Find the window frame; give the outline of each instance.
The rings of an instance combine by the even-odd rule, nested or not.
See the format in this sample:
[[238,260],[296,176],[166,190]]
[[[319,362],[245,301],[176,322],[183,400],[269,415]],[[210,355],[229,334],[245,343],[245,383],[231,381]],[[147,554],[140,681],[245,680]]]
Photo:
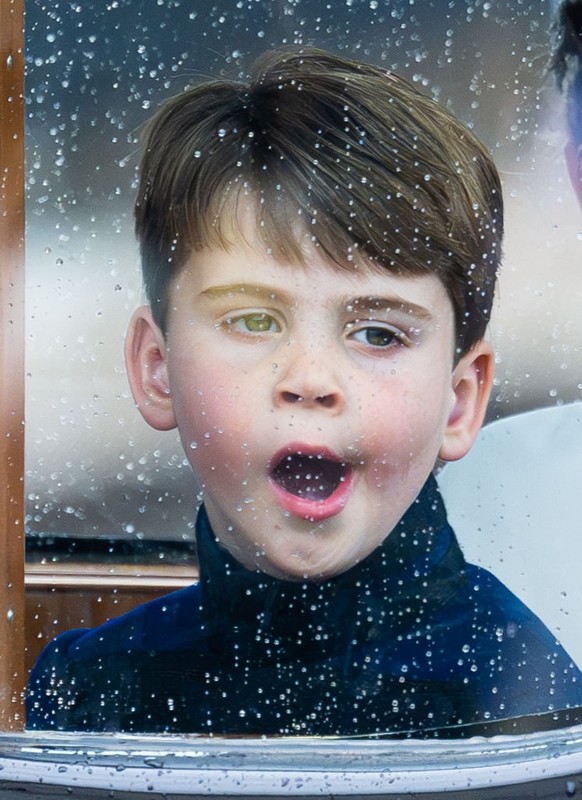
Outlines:
[[24,0],[1,0],[0,5],[0,119],[2,129],[0,135],[0,387],[0,542],[0,658],[0,719],[0,730],[22,730],[24,726],[23,700],[25,683],[24,654],[24,326],[24,17]]
[[151,796],[154,791],[192,797],[218,793],[241,797],[349,795],[388,796],[409,793],[426,798],[472,787],[476,797],[540,796],[539,789],[572,795],[582,783],[582,726],[529,734],[464,740],[400,741],[341,739],[284,739],[133,736],[23,732],[24,654],[24,91],[24,0],[0,0],[0,387],[0,609],[0,742],[0,796],[41,785],[52,787],[51,796],[69,796],[73,786],[77,797],[106,796],[94,792],[117,790],[128,796]]
[[54,798],[59,797],[93,798],[117,796],[141,798],[156,796],[200,798],[209,796],[253,798],[295,797],[312,798],[349,796],[357,798],[414,796],[418,800],[434,800],[452,792],[459,797],[487,800],[572,797],[582,785],[582,725],[574,729],[489,739],[401,741],[314,738],[213,738],[197,736],[142,736],[50,733],[22,734],[10,737],[0,735],[0,798],[15,787],[32,793],[40,786]]

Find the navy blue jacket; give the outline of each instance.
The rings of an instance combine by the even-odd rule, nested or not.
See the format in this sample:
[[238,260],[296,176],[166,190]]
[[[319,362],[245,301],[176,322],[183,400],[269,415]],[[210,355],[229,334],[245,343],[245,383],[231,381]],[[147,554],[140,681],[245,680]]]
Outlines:
[[28,728],[96,731],[340,735],[360,734],[430,735],[432,731],[582,705],[582,675],[545,626],[489,572],[466,563],[449,524],[435,480],[431,477],[415,502],[383,544],[359,564],[337,577],[319,584],[282,581],[244,568],[217,544],[203,508],[198,515],[197,534],[201,574],[200,582],[140,607],[95,629],[70,631],[60,635],[44,649],[29,679]]

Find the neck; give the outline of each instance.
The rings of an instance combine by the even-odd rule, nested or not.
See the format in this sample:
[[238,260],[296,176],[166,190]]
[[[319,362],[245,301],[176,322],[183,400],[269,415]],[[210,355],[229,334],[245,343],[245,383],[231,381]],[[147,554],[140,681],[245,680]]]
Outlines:
[[[431,476],[403,518],[379,547],[364,560],[341,575],[320,583],[299,583],[276,579],[257,570],[247,570],[219,545],[202,507],[197,524],[197,536],[201,573],[202,612],[207,626],[223,636],[236,629],[245,629],[245,635],[240,639],[255,641],[259,639],[300,642],[307,636],[311,644],[365,637],[377,628],[404,629],[413,619],[417,622],[423,611],[426,582],[430,575],[432,603],[446,600],[462,580],[464,560],[448,522],[436,482]],[[249,628],[254,629],[254,635],[249,636]]]

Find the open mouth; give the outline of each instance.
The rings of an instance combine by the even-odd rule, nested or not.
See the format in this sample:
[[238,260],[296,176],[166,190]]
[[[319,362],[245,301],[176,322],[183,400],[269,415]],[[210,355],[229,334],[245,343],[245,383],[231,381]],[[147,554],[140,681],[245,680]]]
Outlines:
[[311,501],[319,501],[327,499],[334,493],[348,472],[348,468],[345,463],[319,455],[309,455],[298,452],[284,455],[275,466],[271,474],[272,480],[280,486],[284,491]]
[[347,463],[327,452],[319,451],[310,453],[303,449],[288,450],[276,457],[270,472],[270,480],[283,507],[291,513],[309,519],[322,519],[336,514],[344,507],[351,488],[352,469]]

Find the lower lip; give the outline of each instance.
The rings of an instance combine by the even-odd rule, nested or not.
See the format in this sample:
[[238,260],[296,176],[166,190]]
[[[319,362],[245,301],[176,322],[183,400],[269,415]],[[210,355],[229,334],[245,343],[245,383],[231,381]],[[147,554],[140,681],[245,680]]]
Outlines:
[[299,518],[313,522],[318,522],[337,515],[345,508],[352,490],[352,475],[350,471],[340,482],[338,486],[330,496],[322,500],[309,500],[290,493],[281,488],[274,480],[270,480],[271,486],[279,504],[286,512]]

